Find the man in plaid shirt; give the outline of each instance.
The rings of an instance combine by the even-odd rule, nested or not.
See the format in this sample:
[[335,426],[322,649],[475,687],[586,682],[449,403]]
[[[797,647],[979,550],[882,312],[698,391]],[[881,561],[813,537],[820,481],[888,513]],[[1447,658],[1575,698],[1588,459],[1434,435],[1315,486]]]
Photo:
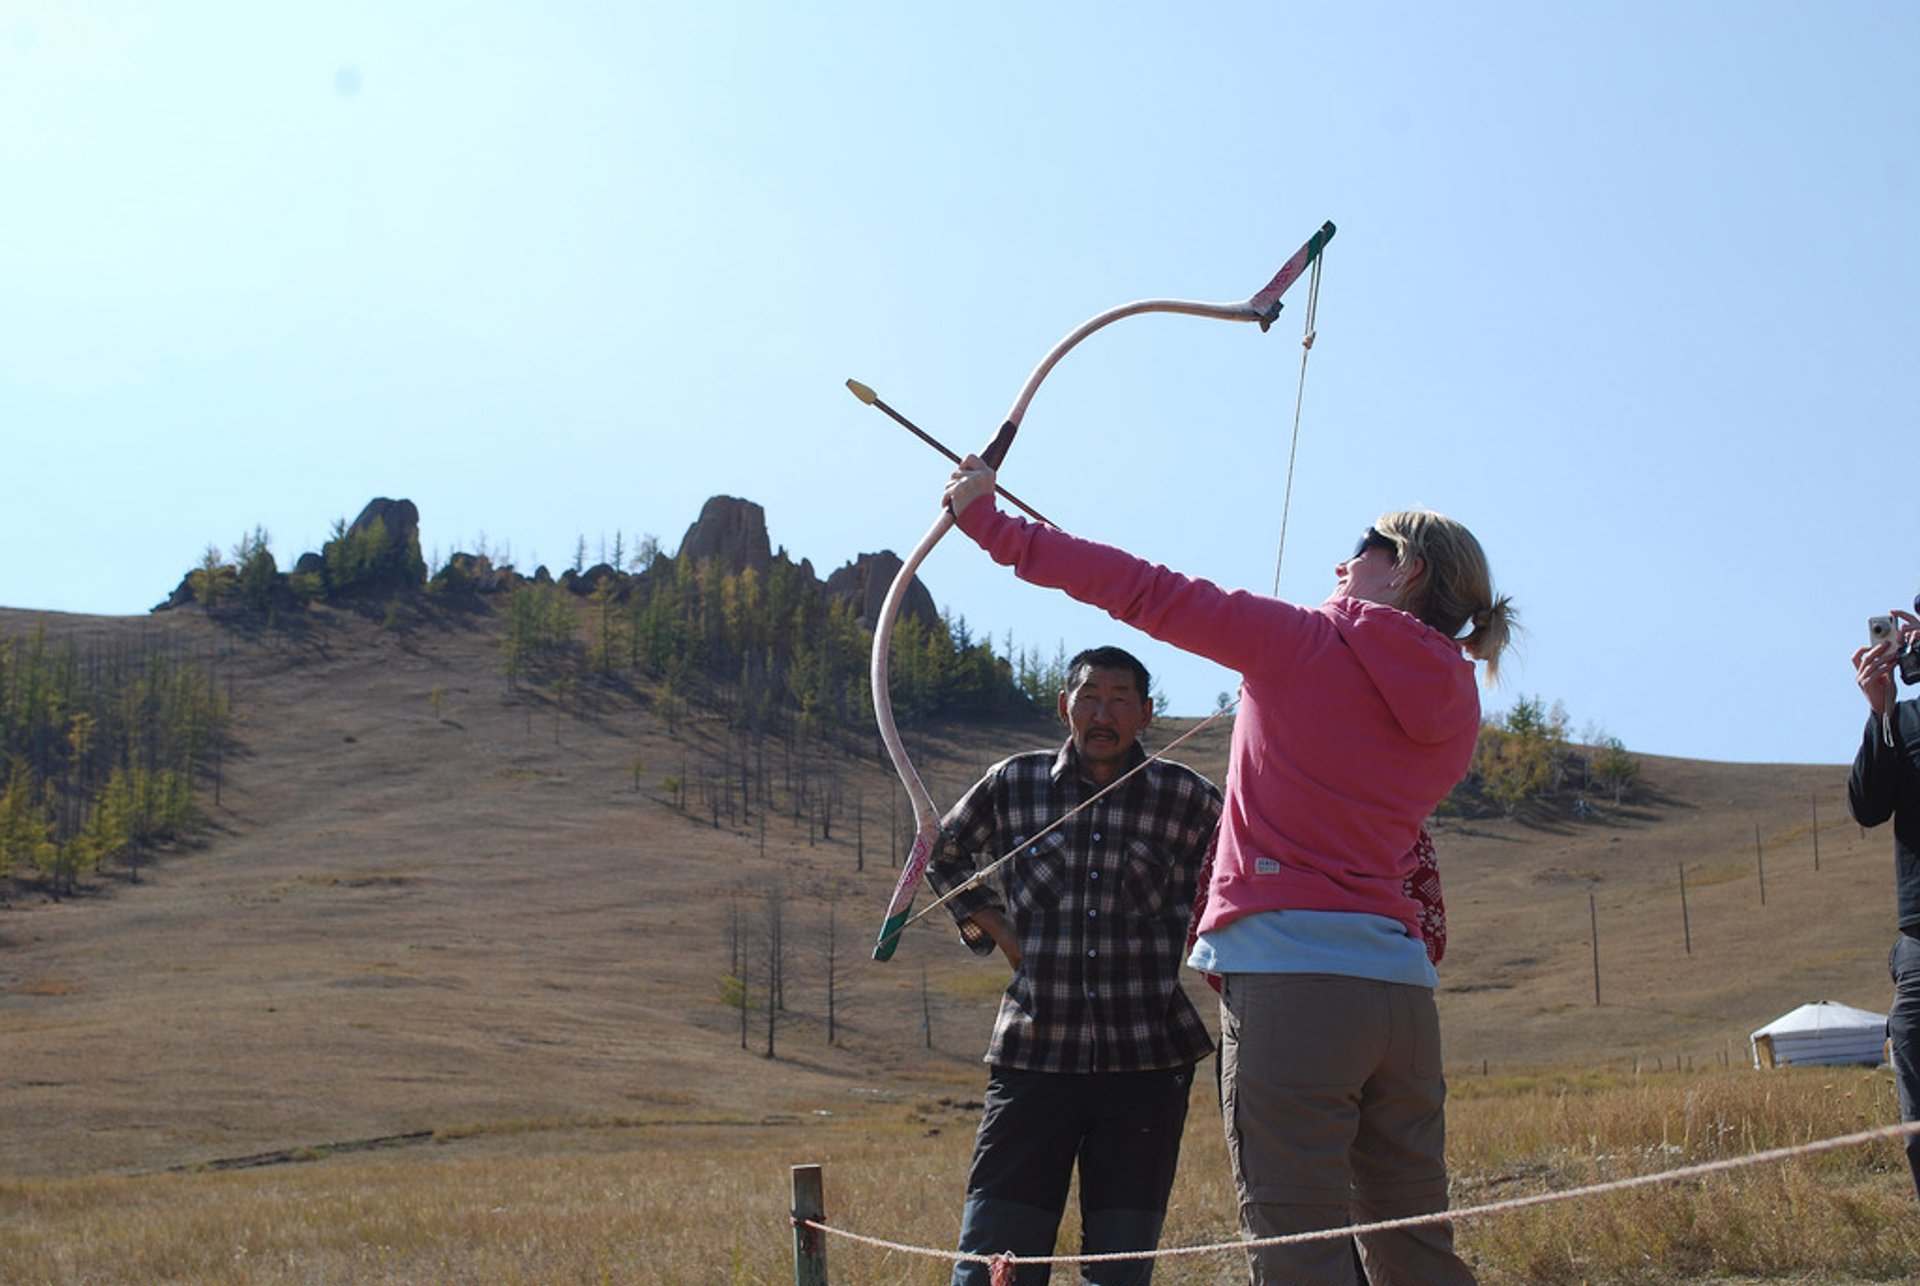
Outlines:
[[[1212,784],[1189,768],[1166,761],[1147,762],[1137,735],[1150,722],[1149,675],[1136,657],[1106,646],[1073,657],[1058,708],[1072,735],[1059,750],[1021,754],[996,764],[947,815],[926,875],[935,889],[948,893],[996,858],[1021,850],[979,886],[967,889],[949,903],[966,945],[982,956],[998,949],[1013,967],[986,1057],[991,1070],[968,1183],[959,1250],[973,1254],[1051,1255],[1078,1159],[1083,1254],[1152,1250],[1157,1244],[1177,1161],[1194,1067],[1214,1046],[1179,982],[1187,925],[1222,800]],[[1086,1264],[1081,1281],[1102,1286],[1141,1286],[1151,1279],[1151,1259]],[[1140,770],[1058,829],[1029,844],[1035,835],[1138,766]],[[953,1286],[985,1286],[986,1267],[965,1261],[955,1267]],[[1022,1266],[1020,1286],[1048,1281],[1047,1265]]]

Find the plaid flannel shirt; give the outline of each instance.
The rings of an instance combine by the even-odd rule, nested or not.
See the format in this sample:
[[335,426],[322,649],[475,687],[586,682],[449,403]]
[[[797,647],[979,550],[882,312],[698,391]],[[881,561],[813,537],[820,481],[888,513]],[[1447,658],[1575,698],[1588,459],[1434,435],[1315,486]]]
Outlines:
[[[1213,1050],[1212,1040],[1180,984],[1179,969],[1203,861],[1221,809],[1220,794],[1203,776],[1180,764],[1158,760],[1034,845],[1027,841],[1099,789],[1083,776],[1071,741],[1056,752],[1037,751],[1013,757],[994,766],[947,815],[926,872],[932,886],[944,894],[966,881],[975,871],[1018,847],[1021,851],[986,880],[948,903],[963,938],[978,955],[994,952],[994,942],[968,918],[977,910],[996,906],[1008,912],[1024,956],[1004,994],[985,1062],[1030,1071],[1075,1073],[1149,1070],[1193,1064]],[[1122,772],[1146,758],[1136,743]]]

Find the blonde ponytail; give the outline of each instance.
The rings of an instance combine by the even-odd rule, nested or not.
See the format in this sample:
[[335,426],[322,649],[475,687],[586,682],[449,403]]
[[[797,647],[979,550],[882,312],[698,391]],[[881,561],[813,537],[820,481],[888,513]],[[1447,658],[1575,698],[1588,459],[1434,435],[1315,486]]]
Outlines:
[[[1382,516],[1373,526],[1392,540],[1398,551],[1396,566],[1410,569],[1418,559],[1425,566],[1411,582],[1405,609],[1460,643],[1468,655],[1486,663],[1489,683],[1497,681],[1500,657],[1511,643],[1517,612],[1508,596],[1495,594],[1486,557],[1478,541],[1464,525],[1431,510],[1408,510]],[[1471,629],[1463,638],[1461,632],[1470,625]]]

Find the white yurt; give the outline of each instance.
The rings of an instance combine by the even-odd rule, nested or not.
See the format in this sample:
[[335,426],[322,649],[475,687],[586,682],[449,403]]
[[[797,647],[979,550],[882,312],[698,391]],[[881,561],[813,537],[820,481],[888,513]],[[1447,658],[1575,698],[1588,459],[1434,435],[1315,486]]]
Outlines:
[[1753,1065],[1756,1069],[1800,1065],[1836,1065],[1859,1064],[1877,1066],[1884,1061],[1887,1016],[1826,1000],[1801,1005],[1750,1034]]

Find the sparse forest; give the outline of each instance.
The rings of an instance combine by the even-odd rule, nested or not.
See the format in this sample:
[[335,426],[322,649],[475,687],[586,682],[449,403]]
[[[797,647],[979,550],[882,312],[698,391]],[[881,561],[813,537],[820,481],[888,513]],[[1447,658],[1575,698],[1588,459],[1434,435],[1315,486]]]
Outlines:
[[[868,665],[871,631],[782,550],[765,570],[727,571],[718,561],[664,556],[650,535],[629,548],[618,534],[611,560],[587,568],[584,536],[572,567],[555,580],[543,568],[528,578],[482,554],[455,553],[429,575],[416,535],[391,534],[377,515],[363,525],[338,522],[320,555],[301,560],[310,570],[279,573],[264,529],[254,528],[226,554],[212,544],[186,579],[182,598],[219,617],[273,624],[278,614],[310,603],[387,601],[390,622],[404,603],[498,613],[501,619],[501,669],[511,690],[530,683],[564,694],[581,683],[644,677],[657,684],[657,713],[671,725],[691,701],[718,707],[732,723],[761,730],[796,723],[803,732],[835,736],[864,726],[872,709]],[[905,614],[895,629],[890,692],[902,721],[960,712],[989,713],[1051,705],[1065,668],[1065,652],[1016,651],[1010,637],[999,654],[962,619],[930,622]]]
[[196,822],[195,788],[217,753],[225,711],[209,661],[158,643],[88,647],[53,646],[37,631],[27,637],[0,635],[0,897],[21,881],[34,880],[56,897],[71,893],[81,878],[114,864],[136,880],[141,860],[158,846],[186,835]]
[[1613,806],[1623,803],[1641,772],[1639,763],[1619,739],[1593,725],[1576,741],[1569,732],[1569,716],[1557,700],[1549,709],[1538,696],[1522,696],[1506,711],[1484,720],[1469,773],[1440,808],[1444,815],[1520,814],[1524,808],[1560,806],[1577,818],[1598,814],[1602,799]]

